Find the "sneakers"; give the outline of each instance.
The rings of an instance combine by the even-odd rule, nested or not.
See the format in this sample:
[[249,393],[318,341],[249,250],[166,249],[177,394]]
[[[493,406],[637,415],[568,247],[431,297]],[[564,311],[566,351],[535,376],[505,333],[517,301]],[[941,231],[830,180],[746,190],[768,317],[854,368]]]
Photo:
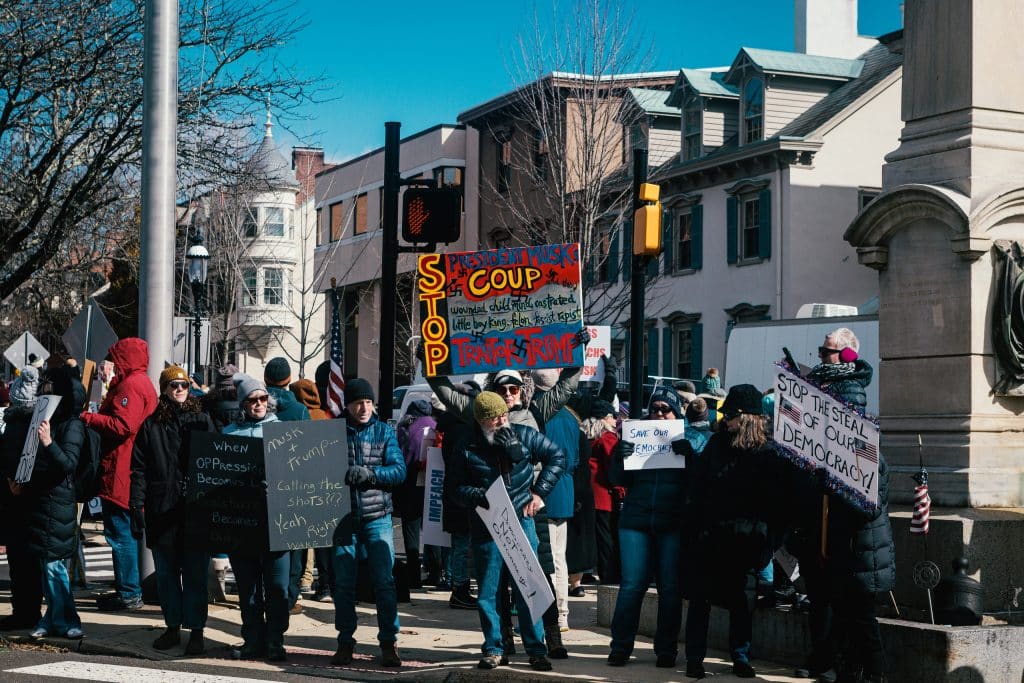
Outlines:
[[390,643],[381,643],[381,666],[386,667],[402,667],[402,662],[397,651],[396,644],[392,642]]
[[529,656],[529,663],[532,669],[536,671],[551,671],[553,667],[549,659],[545,655]]
[[37,627],[30,632],[29,636],[34,639],[42,638],[48,636],[48,629],[41,627]]
[[463,584],[454,588],[449,601],[449,607],[452,609],[473,610],[477,610],[477,598],[472,595],[470,591],[469,584]]
[[706,677],[706,672],[703,666],[702,662],[692,661],[687,662],[685,675],[689,678],[702,679]]
[[180,645],[180,629],[168,627],[153,643],[152,647],[157,650],[164,651]]
[[141,595],[136,596],[126,599],[115,593],[103,595],[97,598],[97,607],[99,611],[112,612],[134,610],[142,609],[144,605]]
[[479,661],[477,667],[478,669],[487,670],[491,670],[496,668],[500,665],[507,664],[507,657],[499,657],[499,655],[484,655]]
[[611,651],[607,658],[607,663],[609,666],[620,667],[625,666],[629,659],[629,655],[624,652]]
[[204,654],[205,652],[205,642],[203,629],[192,629],[190,635],[189,641],[186,646],[184,651],[186,655],[190,655],[194,656]]
[[315,602],[326,603],[333,603],[333,597],[330,591],[325,590],[323,591],[317,591],[314,598]]
[[348,665],[352,663],[353,657],[354,644],[350,643],[339,643],[337,650],[331,659],[331,664],[336,665]]
[[79,640],[84,637],[84,633],[82,629],[78,627],[72,627],[67,630],[64,637],[71,640]]
[[756,673],[753,667],[748,662],[742,661],[735,661],[732,668],[733,674],[739,678],[755,678]]

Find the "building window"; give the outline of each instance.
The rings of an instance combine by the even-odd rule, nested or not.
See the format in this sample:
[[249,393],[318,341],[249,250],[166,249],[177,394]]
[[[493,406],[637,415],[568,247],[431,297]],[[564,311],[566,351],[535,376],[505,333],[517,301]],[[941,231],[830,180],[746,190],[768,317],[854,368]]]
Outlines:
[[354,234],[358,235],[366,233],[367,229],[368,207],[368,195],[364,193],[359,195],[355,199],[355,213]]
[[764,132],[763,125],[764,103],[764,86],[762,78],[750,78],[744,87],[743,94],[743,109],[744,135],[743,139],[745,144],[762,140]]
[[674,342],[673,355],[673,376],[685,379],[696,377],[700,371],[695,372],[692,363],[693,338],[692,329],[688,327],[682,328],[677,327],[673,331]]
[[242,271],[242,306],[253,306],[257,305],[257,273],[255,269],[247,269]]
[[245,238],[255,238],[258,233],[258,223],[257,221],[258,209],[254,208],[243,209],[242,226],[242,232]]
[[741,260],[755,259],[759,257],[760,202],[756,196],[740,197],[740,244],[741,250],[739,256]]
[[284,283],[283,270],[276,268],[266,268],[263,273],[264,277],[263,296],[263,305],[270,306],[278,306],[284,304]]
[[338,202],[330,206],[330,241],[335,241],[340,240],[343,234],[344,216],[344,206],[343,202]]
[[693,223],[693,217],[690,209],[686,209],[676,214],[676,257],[674,267],[674,271],[681,271],[693,268],[693,235],[692,231]]
[[684,160],[698,159],[702,154],[702,104],[700,98],[694,98],[685,107],[683,120],[684,124],[683,132],[684,138]]
[[290,208],[286,210],[286,221],[288,229],[288,235],[291,240],[295,238],[295,210]]
[[463,183],[463,169],[459,167],[438,167],[433,170],[433,176],[438,188],[461,188]]
[[264,207],[264,214],[265,219],[264,226],[264,233],[266,236],[281,237],[285,236],[284,213],[284,209],[280,207]]
[[858,194],[858,211],[861,211],[867,207],[872,201],[878,197],[881,191],[876,188],[860,188]]
[[731,264],[756,262],[770,258],[772,237],[771,232],[771,193],[768,179],[746,179],[726,191],[729,196],[727,202],[727,262]]
[[510,140],[498,143],[497,166],[497,188],[498,192],[504,194],[509,191],[511,177],[512,155],[512,144]]

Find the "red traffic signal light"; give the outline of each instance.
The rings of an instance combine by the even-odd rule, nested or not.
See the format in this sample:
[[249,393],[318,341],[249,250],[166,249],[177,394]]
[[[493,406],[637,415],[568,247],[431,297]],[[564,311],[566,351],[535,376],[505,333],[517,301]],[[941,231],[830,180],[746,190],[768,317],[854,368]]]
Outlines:
[[403,201],[402,224],[402,239],[410,243],[450,243],[458,240],[461,233],[462,193],[460,189],[452,188],[433,188],[411,187],[405,190]]

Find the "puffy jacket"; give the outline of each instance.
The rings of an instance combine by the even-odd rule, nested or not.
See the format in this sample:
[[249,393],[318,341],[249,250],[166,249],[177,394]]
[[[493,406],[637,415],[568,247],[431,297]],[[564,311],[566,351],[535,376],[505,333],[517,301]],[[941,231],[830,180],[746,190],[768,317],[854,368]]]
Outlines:
[[851,505],[840,495],[833,492],[829,494],[828,557],[826,570],[834,591],[846,591],[853,589],[870,593],[883,593],[892,589],[895,584],[895,551],[887,504],[889,477],[888,467],[883,457],[879,455],[879,504],[870,515]]
[[824,363],[814,367],[807,375],[808,379],[821,386],[844,402],[864,410],[867,402],[866,387],[870,384],[873,374],[873,367],[861,358],[851,363]]
[[390,491],[404,481],[406,470],[404,460],[394,430],[374,414],[366,424],[355,424],[351,418],[347,419],[348,464],[370,467],[375,475],[376,487],[363,491],[352,488],[352,509],[356,519],[366,522],[375,520],[390,514],[393,509]]
[[565,455],[565,467],[555,486],[545,501],[545,508],[548,518],[555,521],[570,519],[574,516],[575,504],[573,474],[579,462],[580,426],[574,415],[564,407],[550,419],[546,421],[544,433]]
[[[464,444],[462,457],[458,459],[450,474],[454,502],[472,511],[487,490],[501,476],[513,505],[519,514],[532,498],[533,492],[546,500],[564,470],[565,457],[555,444],[537,431],[523,425],[513,424],[512,428],[520,442],[520,447],[512,457],[502,448],[488,443],[480,429],[476,428]],[[475,537],[488,538],[488,533],[478,515],[473,515],[472,530]],[[534,481],[534,463],[538,463],[543,467]]]
[[276,402],[276,408],[275,413],[280,421],[299,421],[311,419],[309,411],[306,406],[299,402],[294,394],[285,387],[268,386],[267,391],[273,397]]
[[316,420],[327,419],[331,419],[331,415],[321,408],[321,400],[316,386],[311,380],[305,379],[301,379],[292,383],[289,388],[292,393],[301,404],[305,406],[309,414],[309,419]]
[[214,432],[215,428],[211,418],[201,410],[199,399],[190,396],[182,405],[173,404],[167,397],[161,397],[156,410],[143,424],[135,440],[132,461],[130,507],[144,510],[147,547],[181,548],[185,511],[185,502],[182,493],[188,471],[191,448],[191,434],[196,431]]
[[98,413],[82,413],[82,420],[100,435],[102,443],[99,496],[124,509],[129,508],[131,463],[134,440],[144,420],[155,410],[157,395],[153,385],[146,373],[149,361],[148,346],[144,340],[136,338],[125,338],[115,343],[109,350],[109,354],[118,374],[112,383]]

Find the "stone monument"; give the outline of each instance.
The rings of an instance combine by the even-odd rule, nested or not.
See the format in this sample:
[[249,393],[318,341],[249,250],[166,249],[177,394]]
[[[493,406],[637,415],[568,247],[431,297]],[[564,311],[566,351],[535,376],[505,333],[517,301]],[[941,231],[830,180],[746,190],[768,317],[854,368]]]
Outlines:
[[[844,236],[857,250],[861,263],[878,271],[880,290],[879,324],[881,448],[891,466],[890,501],[909,504],[919,463],[919,435],[933,503],[926,558],[947,569],[952,558],[963,555],[985,585],[985,610],[1005,609],[1000,596],[1010,587],[1024,585],[1024,398],[995,393],[999,371],[992,344],[996,242],[1024,242],[1024,78],[1024,4],[1017,0],[906,0],[904,37],[892,47],[904,51],[902,118],[905,122],[899,147],[885,158],[882,194],[858,215]],[[910,601],[925,596],[910,583],[910,567],[925,556],[924,538],[908,534],[909,508],[897,506],[892,516],[900,578],[896,599]]]

